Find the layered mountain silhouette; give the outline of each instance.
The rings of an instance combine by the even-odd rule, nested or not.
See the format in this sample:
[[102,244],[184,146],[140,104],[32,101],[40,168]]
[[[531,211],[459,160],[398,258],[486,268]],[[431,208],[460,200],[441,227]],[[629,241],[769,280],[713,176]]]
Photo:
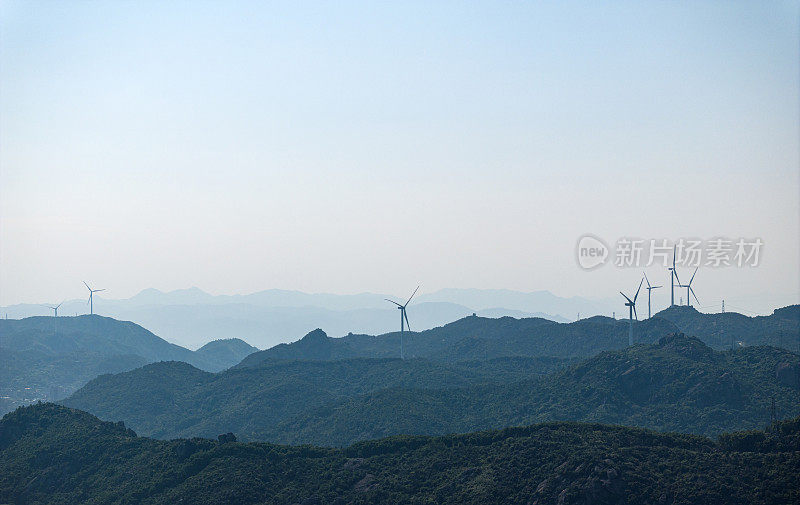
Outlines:
[[139,367],[147,363],[166,360],[179,360],[203,369],[216,372],[236,364],[244,357],[257,349],[237,339],[212,342],[195,352],[168,342],[135,323],[94,315],[74,317],[35,317],[18,320],[0,320],[0,394],[3,398],[0,408],[4,412],[20,403],[38,399],[63,398],[85,384],[89,380],[101,374],[119,372]]
[[798,454],[800,450],[800,419],[774,424],[767,430],[725,434],[717,441],[689,435],[659,433],[634,428],[594,424],[552,423],[494,431],[438,437],[396,437],[364,442],[342,449],[282,446],[265,443],[239,443],[234,435],[224,434],[212,440],[198,438],[161,441],[139,437],[121,423],[103,422],[84,412],[48,403],[19,409],[0,420],[0,502],[64,504],[112,502],[122,504],[226,503],[353,504],[439,503],[443,504],[566,503],[597,504],[638,503],[690,504],[694,503],[765,504],[796,503],[800,497],[797,485]]
[[[800,414],[800,399],[798,354],[772,347],[756,346],[722,352],[714,351],[697,339],[678,334],[661,338],[657,343],[607,351],[572,366],[563,358],[510,357],[456,363],[417,359],[404,360],[364,358],[306,361],[268,360],[211,375],[182,363],[158,363],[125,373],[98,377],[65,401],[65,405],[85,410],[108,420],[122,420],[142,434],[164,438],[179,436],[209,436],[230,430],[244,440],[266,440],[296,444],[347,445],[355,441],[397,434],[439,434],[495,428],[553,420],[598,421],[713,435],[725,430],[753,428],[768,422],[772,398],[781,418]],[[314,332],[299,342],[319,350],[324,358],[331,357],[331,342],[320,332]]]
[[[238,337],[262,348],[289,341],[318,327],[325,328],[330,335],[340,336],[349,333],[383,334],[398,327],[394,307],[384,300],[392,295],[373,293],[348,295],[303,293],[298,291],[272,289],[245,295],[211,295],[195,287],[169,292],[147,289],[128,299],[114,300],[104,299],[98,294],[95,300],[96,312],[119,319],[135,321],[168,340],[190,348],[195,348],[212,339],[223,337]],[[568,314],[570,318],[579,311],[584,314],[609,313],[613,310],[603,303],[577,297],[562,298],[545,291],[527,293],[505,290],[450,289],[419,295],[414,302],[411,316],[412,328],[421,330],[439,326],[474,313],[487,317],[540,317],[561,322],[568,321],[560,314]],[[21,318],[37,315],[49,315],[47,307],[40,305],[15,305],[1,309],[11,317]],[[70,300],[60,308],[60,314],[84,314],[88,308],[85,300]]]
[[[406,332],[404,343],[406,356],[445,361],[457,361],[513,356],[547,356],[567,358],[592,356],[602,351],[622,348],[628,345],[629,321],[597,316],[570,323],[558,323],[542,318],[490,318],[470,316],[443,326],[419,332]],[[651,319],[634,322],[634,338],[637,343],[652,343],[670,333],[680,332],[696,336],[714,349],[729,349],[734,346],[770,345],[800,351],[800,305],[775,310],[771,316],[750,317],[735,313],[702,314],[692,307],[675,306],[658,313]],[[266,360],[285,359],[315,360],[360,357],[399,357],[400,333],[396,332],[377,336],[350,334],[340,338],[330,338],[318,328],[299,341],[280,345],[249,355],[238,367],[253,366]]]

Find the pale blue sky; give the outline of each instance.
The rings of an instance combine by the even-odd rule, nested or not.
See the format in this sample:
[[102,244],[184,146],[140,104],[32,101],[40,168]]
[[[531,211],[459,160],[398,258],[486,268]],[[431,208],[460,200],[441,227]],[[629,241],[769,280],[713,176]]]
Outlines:
[[272,287],[344,293],[367,291],[404,293],[420,282],[428,292],[443,287],[548,289],[560,295],[608,296],[638,280],[637,273],[607,267],[587,274],[576,267],[573,246],[586,231],[611,240],[623,235],[658,238],[762,237],[766,245],[759,269],[705,271],[696,292],[707,300],[769,292],[797,298],[799,288],[798,71],[798,2],[725,2],[352,2],[2,2],[0,28],[0,304],[49,301],[83,296],[82,278],[109,289],[108,297],[127,297],[148,286],[165,290],[196,286],[213,293],[249,292]]

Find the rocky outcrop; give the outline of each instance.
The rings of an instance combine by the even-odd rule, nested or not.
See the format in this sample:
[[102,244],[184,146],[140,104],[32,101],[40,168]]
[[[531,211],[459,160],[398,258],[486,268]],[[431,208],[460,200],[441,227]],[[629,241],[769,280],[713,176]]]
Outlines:
[[551,503],[554,497],[559,505],[617,505],[625,503],[625,482],[617,465],[611,459],[604,459],[600,461],[580,463],[576,466],[569,462],[565,462],[556,469],[554,474],[540,483],[529,501],[530,505],[541,505],[545,503]]

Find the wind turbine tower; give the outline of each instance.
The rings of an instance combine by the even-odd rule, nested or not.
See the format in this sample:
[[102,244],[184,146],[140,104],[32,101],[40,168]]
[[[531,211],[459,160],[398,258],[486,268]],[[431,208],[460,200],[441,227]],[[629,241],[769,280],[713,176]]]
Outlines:
[[643,282],[644,282],[644,277],[640,282],[639,286],[632,301],[627,295],[626,295],[620,291],[620,294],[628,301],[624,304],[629,308],[629,346],[633,346],[633,325],[634,315],[638,321],[638,316],[636,313],[636,309],[635,307],[637,298]]
[[653,286],[649,283],[649,279],[646,276],[646,274],[644,274],[644,278],[647,283],[648,297],[648,319],[652,318],[651,317],[651,290],[659,288],[663,286]]
[[93,313],[93,293],[98,292],[105,291],[105,288],[101,289],[93,289],[84,281],[83,281],[90,293],[88,300],[88,304],[90,305],[90,315],[94,314]]
[[668,268],[670,272],[671,282],[671,306],[675,306],[674,299],[674,293],[675,281],[677,280],[680,285],[680,282],[677,275],[676,266],[676,246],[673,246],[673,256],[672,267]]
[[405,327],[407,326],[410,332],[410,324],[408,321],[406,310],[407,306],[419,288],[419,285],[417,287],[409,298],[406,303],[402,305],[392,300],[386,299],[385,300],[391,303],[395,304],[400,311],[401,326],[400,345],[400,353],[401,359],[404,359],[404,335]]
[[694,297],[699,306],[699,301],[696,296],[691,286],[691,284],[696,274],[699,267],[697,267],[694,272],[687,285],[683,285],[679,283],[679,287],[687,288],[687,306],[691,306],[690,293]]
[[62,302],[55,306],[46,306],[49,308],[54,311],[54,319],[55,317],[54,324],[54,334],[57,334],[57,317],[58,317],[57,313],[58,309],[63,303],[63,300]]

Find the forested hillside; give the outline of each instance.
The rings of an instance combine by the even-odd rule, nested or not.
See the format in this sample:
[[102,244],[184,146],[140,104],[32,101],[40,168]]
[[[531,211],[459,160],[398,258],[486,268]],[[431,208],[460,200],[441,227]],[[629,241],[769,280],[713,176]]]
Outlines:
[[426,360],[370,359],[361,358],[335,361],[270,361],[256,367],[235,368],[218,374],[208,374],[181,363],[159,363],[126,373],[97,378],[64,402],[108,420],[122,420],[142,434],[166,439],[178,436],[210,436],[230,430],[242,439],[344,446],[356,441],[398,434],[441,434],[562,420],[607,422],[711,435],[730,430],[755,428],[769,421],[772,398],[781,419],[800,414],[799,355],[771,347],[753,347],[721,352],[714,351],[697,339],[675,334],[651,345],[641,345],[605,353],[565,368],[568,362],[550,358],[499,358],[495,360],[447,363]]
[[197,504],[429,504],[581,503],[586,504],[645,503],[682,504],[782,504],[799,502],[797,476],[800,465],[800,419],[784,422],[765,431],[727,434],[717,442],[706,438],[595,424],[552,423],[502,430],[441,437],[398,437],[364,442],[342,449],[279,446],[266,443],[239,443],[226,436],[217,440],[193,439],[163,441],[141,438],[121,424],[103,422],[86,413],[50,404],[22,407],[0,420],[0,503],[77,504],[81,503],[156,504],[192,503]]

